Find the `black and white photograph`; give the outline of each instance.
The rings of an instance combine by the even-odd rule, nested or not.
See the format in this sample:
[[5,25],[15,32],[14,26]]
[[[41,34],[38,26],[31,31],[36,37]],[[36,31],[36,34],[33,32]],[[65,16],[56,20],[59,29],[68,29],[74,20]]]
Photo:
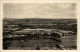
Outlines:
[[2,42],[3,45],[3,48],[1,49],[6,50],[77,50],[77,14],[76,12],[77,8],[76,10],[77,6],[76,3],[4,3],[3,6],[3,25],[2,23],[3,27],[2,25],[3,29],[2,35],[3,39],[2,37],[3,44]]

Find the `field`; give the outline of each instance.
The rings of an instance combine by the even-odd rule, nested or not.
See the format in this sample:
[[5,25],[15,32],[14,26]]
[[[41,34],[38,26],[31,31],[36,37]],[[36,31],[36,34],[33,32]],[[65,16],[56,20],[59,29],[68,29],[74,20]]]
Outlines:
[[[77,48],[77,24],[76,19],[4,19],[3,22],[3,49],[6,50],[76,50]],[[65,36],[62,36],[63,35]]]

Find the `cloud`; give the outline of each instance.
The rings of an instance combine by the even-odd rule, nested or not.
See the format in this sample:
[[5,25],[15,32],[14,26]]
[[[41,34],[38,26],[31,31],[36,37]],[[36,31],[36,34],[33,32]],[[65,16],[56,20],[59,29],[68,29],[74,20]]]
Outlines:
[[4,16],[8,18],[49,18],[53,19],[58,18],[56,19],[65,18],[63,19],[70,18],[76,18],[76,4],[74,3],[8,3],[4,4],[4,8],[3,6],[4,10]]

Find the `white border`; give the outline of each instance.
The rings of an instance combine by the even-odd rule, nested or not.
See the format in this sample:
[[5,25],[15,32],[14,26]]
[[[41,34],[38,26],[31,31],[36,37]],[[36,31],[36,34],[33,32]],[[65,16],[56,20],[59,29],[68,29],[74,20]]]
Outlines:
[[[0,36],[1,34],[0,38],[1,42],[0,40],[0,48],[1,52],[80,52],[79,48],[80,50],[80,39],[79,41],[80,35],[79,36],[80,33],[79,31],[80,27],[79,28],[80,22],[79,24],[80,20],[79,22],[80,18],[79,19],[80,15],[79,10],[80,12],[79,8],[80,9],[79,5],[80,5],[78,0],[2,0],[0,4],[1,4],[0,7],[0,12],[1,10],[0,15],[0,34],[1,32]],[[77,30],[78,28],[77,37],[77,50],[3,50],[2,47],[2,24],[3,10],[3,3],[77,3],[77,23],[78,25]]]

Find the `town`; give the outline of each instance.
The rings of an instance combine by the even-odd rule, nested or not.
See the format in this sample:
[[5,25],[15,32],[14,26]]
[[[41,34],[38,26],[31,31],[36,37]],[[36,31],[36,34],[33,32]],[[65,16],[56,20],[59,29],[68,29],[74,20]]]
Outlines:
[[40,19],[36,18],[24,19],[14,19],[4,18],[3,21],[3,49],[6,50],[76,50],[77,48],[77,20],[75,19]]

